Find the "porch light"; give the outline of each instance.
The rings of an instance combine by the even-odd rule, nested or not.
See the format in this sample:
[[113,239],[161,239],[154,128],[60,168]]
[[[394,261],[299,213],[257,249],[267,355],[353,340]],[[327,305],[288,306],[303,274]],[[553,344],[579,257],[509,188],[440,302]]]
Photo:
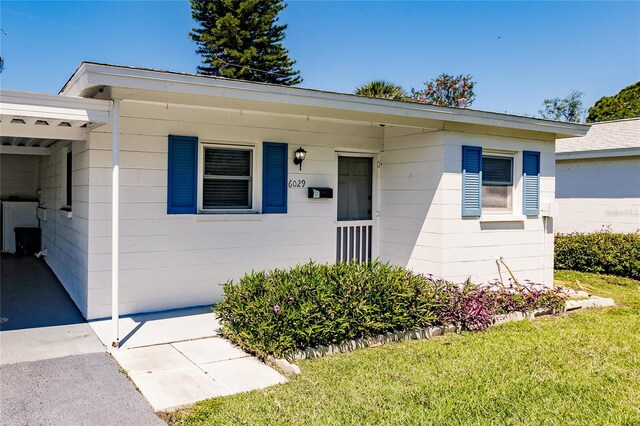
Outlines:
[[306,156],[306,151],[301,147],[295,151],[295,157],[293,161],[295,165],[299,165],[301,171],[301,165],[304,160]]

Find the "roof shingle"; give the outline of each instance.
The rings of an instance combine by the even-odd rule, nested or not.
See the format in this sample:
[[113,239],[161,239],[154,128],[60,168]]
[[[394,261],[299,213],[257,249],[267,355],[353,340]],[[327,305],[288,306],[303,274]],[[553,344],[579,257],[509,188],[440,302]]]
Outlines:
[[629,119],[598,123],[594,123],[590,128],[586,136],[570,138],[560,139],[556,141],[556,153],[561,153],[606,150],[632,148],[640,148],[640,118]]

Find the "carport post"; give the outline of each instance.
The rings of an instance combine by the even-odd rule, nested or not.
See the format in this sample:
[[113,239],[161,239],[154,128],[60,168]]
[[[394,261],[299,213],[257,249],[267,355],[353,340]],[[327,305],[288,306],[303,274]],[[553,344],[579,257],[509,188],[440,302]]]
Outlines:
[[119,122],[120,100],[113,100],[112,117],[112,164],[113,168],[112,173],[112,331],[113,335],[112,348],[118,348],[119,344]]

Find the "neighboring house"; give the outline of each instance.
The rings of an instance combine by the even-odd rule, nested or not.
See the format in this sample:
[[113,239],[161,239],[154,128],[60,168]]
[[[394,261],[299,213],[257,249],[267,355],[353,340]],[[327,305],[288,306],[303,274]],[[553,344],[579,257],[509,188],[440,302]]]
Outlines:
[[607,228],[619,232],[633,232],[640,229],[640,118],[634,118],[593,124],[585,137],[561,139],[556,143],[556,196],[559,206],[559,216],[556,220],[555,228],[557,232],[591,232]]
[[[2,159],[20,157],[19,173],[30,172],[28,196],[40,199],[39,211],[45,259],[87,319],[213,303],[222,297],[221,283],[252,270],[286,267],[312,259],[318,262],[376,258],[455,281],[484,281],[498,277],[496,259],[503,257],[518,278],[553,284],[553,221],[548,219],[550,203],[554,200],[555,139],[584,135],[589,126],[465,109],[432,106],[195,75],[83,62],[57,96],[1,91]],[[307,154],[302,163],[292,161],[301,147]]]

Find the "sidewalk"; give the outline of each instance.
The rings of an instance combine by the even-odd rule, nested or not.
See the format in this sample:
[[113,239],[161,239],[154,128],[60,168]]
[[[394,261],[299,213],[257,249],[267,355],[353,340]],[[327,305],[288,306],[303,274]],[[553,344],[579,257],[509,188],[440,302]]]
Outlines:
[[[121,319],[121,348],[110,351],[114,357],[127,372],[142,394],[156,411],[167,411],[205,399],[254,390],[286,382],[286,378],[270,367],[218,336],[219,321],[208,306],[156,313],[129,316]],[[110,346],[111,320],[91,321],[91,326],[105,345]]]

